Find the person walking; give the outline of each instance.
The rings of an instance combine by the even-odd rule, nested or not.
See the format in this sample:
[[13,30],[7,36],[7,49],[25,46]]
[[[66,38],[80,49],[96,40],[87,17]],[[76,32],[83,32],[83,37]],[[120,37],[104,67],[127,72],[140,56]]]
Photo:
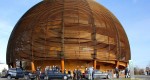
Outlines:
[[39,67],[37,67],[36,74],[36,79],[39,80],[40,80],[40,78],[41,68]]
[[48,74],[49,70],[50,70],[49,66],[46,66],[45,69],[45,75],[47,80],[48,78],[47,79]]
[[146,67],[146,71],[147,75],[149,75],[149,71],[150,71],[149,67]]
[[128,78],[128,73],[129,71],[127,67],[125,69],[125,78]]
[[113,74],[112,71],[112,70],[108,70],[108,78],[111,79],[112,79]]
[[119,70],[117,66],[115,69],[116,77],[119,78]]
[[76,80],[77,78],[77,71],[78,70],[74,69],[73,74],[73,80]]
[[56,64],[56,71],[59,72],[60,70],[60,69]]
[[89,70],[89,79],[92,80],[93,78],[93,67],[90,67]]
[[68,74],[66,72],[67,70],[65,68],[64,73],[64,74]]
[[81,72],[78,68],[77,71],[77,80],[81,80]]
[[68,71],[68,78],[72,79],[71,72],[70,68]]

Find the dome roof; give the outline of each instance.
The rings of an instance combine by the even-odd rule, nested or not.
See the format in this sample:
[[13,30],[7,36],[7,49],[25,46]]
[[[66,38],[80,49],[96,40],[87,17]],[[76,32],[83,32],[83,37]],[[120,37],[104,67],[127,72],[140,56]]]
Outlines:
[[66,59],[80,59],[91,60],[94,58],[98,60],[115,60],[128,61],[130,58],[130,48],[127,36],[122,26],[115,16],[108,10],[104,7],[96,2],[92,0],[46,0],[39,3],[34,6],[23,15],[14,28],[10,37],[7,50],[7,63],[11,63],[12,62],[16,59],[31,60],[44,60],[42,59],[50,60],[63,58]]

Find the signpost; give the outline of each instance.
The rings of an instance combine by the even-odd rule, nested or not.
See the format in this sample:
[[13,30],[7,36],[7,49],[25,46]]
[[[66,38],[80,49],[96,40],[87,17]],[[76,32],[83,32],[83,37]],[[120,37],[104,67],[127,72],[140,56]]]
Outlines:
[[134,65],[132,60],[129,60],[129,64],[130,76],[131,79],[135,79],[134,74]]

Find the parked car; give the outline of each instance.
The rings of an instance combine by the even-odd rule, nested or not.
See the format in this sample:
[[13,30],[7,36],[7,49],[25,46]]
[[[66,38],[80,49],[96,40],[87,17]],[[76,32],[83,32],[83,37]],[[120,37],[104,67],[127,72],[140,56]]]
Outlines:
[[28,71],[24,71],[24,79],[27,80],[31,79],[32,80],[36,79],[36,74],[33,72]]
[[110,78],[108,73],[99,71],[100,70],[94,70],[93,75],[94,80],[95,79],[99,78],[97,79],[104,79],[102,78],[109,79]]
[[19,78],[24,78],[24,73],[22,69],[20,68],[10,68],[7,72],[6,76],[8,80],[9,79],[10,80],[12,78],[18,79]]
[[[110,78],[108,73],[102,72],[98,70],[94,70],[92,75],[93,77],[93,79],[109,79]],[[90,77],[90,74],[87,70],[87,72],[83,74],[84,78],[89,80],[90,79],[89,75]]]
[[48,80],[55,79],[67,80],[68,79],[67,74],[64,74],[60,72],[56,71],[49,70],[47,74],[47,76],[45,73],[41,73],[40,75],[40,79],[42,80],[46,78],[48,78]]
[[2,78],[6,78],[7,72],[6,68],[5,70],[4,68],[0,74],[1,79]]

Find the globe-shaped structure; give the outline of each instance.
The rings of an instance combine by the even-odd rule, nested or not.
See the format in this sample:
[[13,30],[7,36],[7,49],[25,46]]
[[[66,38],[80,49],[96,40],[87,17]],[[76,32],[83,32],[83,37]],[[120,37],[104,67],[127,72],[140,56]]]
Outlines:
[[[101,5],[95,1],[91,0],[45,0],[35,5],[22,16],[14,28],[12,32],[8,43],[7,54],[7,64],[15,63],[16,59],[24,61],[34,61],[36,67],[41,66],[43,67],[49,65],[59,65],[62,58],[65,62],[65,67],[73,69],[70,66],[86,66],[92,65],[91,61],[96,60],[97,64],[107,66],[106,64],[115,65],[114,61],[119,61],[122,63],[127,63],[130,58],[130,49],[128,39],[126,34],[122,26],[115,16],[111,12]],[[96,67],[99,68],[99,66]]]

